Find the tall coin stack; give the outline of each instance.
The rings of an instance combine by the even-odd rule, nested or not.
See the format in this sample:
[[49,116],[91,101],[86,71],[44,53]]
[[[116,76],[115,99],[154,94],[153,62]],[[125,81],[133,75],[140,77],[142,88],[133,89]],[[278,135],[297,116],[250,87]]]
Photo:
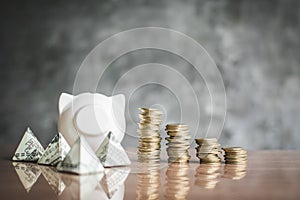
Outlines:
[[188,150],[190,146],[190,140],[191,138],[189,133],[189,129],[188,125],[180,124],[168,124],[166,127],[167,134],[170,136],[165,138],[168,141],[167,146],[168,146],[167,151],[167,153],[169,157],[168,162],[178,162],[180,163],[185,162],[189,162],[191,156],[189,154]]
[[198,145],[198,147],[196,147],[196,152],[197,150],[196,156],[200,159],[200,163],[213,164],[220,164],[221,162],[221,160],[218,155],[219,153],[218,149],[220,145],[217,141],[217,139],[215,138],[198,138],[200,139],[195,139],[195,140]]
[[160,144],[161,140],[160,133],[161,117],[163,113],[160,110],[147,108],[139,108],[140,112],[139,116],[140,118],[140,123],[138,123],[139,129],[138,128],[139,138],[138,155],[140,163],[141,162],[159,162],[160,160]]
[[221,148],[224,150],[225,154],[224,159],[225,157],[225,163],[228,164],[246,164],[247,162],[247,151],[245,150],[241,147],[229,147],[227,148]]

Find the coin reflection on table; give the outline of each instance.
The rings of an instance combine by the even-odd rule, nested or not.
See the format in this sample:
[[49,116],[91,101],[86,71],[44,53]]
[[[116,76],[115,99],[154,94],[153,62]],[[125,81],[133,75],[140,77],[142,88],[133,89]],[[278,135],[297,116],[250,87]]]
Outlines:
[[201,164],[197,167],[195,175],[195,185],[201,188],[208,189],[214,189],[219,181],[219,177],[221,173],[221,165],[220,163],[216,163],[214,164]]
[[160,179],[160,163],[156,162],[152,163],[139,163],[138,165],[139,171],[137,175],[137,192],[136,190],[138,200],[154,200],[159,199]]
[[20,180],[20,181],[27,192],[29,192],[38,179],[41,173],[39,166],[33,163],[19,162],[12,162],[12,166],[13,165],[18,176]]
[[165,199],[186,199],[190,189],[189,176],[190,165],[187,163],[170,163],[167,170],[166,175],[166,184],[165,186],[166,190],[165,195]]
[[241,164],[226,164],[224,167],[224,171],[223,178],[226,178],[235,180],[239,180],[245,177],[247,172],[247,164],[245,163]]
[[64,190],[65,189],[65,185],[63,181],[62,182],[61,174],[56,171],[53,167],[43,166],[39,166],[45,179],[48,183],[52,189],[57,195],[61,195],[61,194]]

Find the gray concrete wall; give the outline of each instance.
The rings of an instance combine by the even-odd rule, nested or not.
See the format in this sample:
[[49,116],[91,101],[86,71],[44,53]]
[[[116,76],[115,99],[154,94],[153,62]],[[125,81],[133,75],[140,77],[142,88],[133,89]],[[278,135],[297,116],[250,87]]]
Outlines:
[[[57,101],[59,94],[63,91],[71,93],[76,72],[88,52],[97,44],[111,35],[127,29],[146,26],[155,26],[175,29],[189,35],[204,46],[215,61],[221,72],[225,83],[228,104],[226,121],[220,141],[223,145],[236,145],[251,149],[300,149],[300,55],[300,2],[296,0],[266,0],[186,1],[172,0],[156,1],[109,1],[10,1],[1,5],[0,12],[0,65],[1,69],[0,88],[1,93],[0,104],[0,144],[17,144],[26,126],[30,126],[45,146],[56,133]],[[171,101],[168,92],[156,87],[150,87],[142,91],[150,96],[144,100],[138,96],[131,102],[138,105],[160,96],[163,104],[171,102],[168,106],[168,116],[177,116],[176,101]],[[111,67],[106,76],[107,81],[103,82],[99,91],[108,93],[120,71],[129,69],[135,64],[134,55],[129,55]],[[172,56],[154,52],[140,52],[147,61],[161,61]],[[193,80],[193,70],[184,64],[186,77],[195,85],[203,84]],[[135,127],[132,121],[128,120],[128,130],[134,131]],[[127,137],[124,143],[136,146]],[[128,82],[123,89],[132,87],[132,83]],[[137,122],[137,111],[133,111],[134,118]],[[182,62],[174,57],[173,63]]]

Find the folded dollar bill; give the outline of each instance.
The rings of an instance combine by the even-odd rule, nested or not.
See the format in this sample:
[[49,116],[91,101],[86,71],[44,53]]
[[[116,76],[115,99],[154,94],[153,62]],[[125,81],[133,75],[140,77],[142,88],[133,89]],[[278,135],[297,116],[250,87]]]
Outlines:
[[70,147],[62,135],[63,134],[58,133],[52,140],[45,150],[45,151],[42,156],[38,161],[38,164],[41,164],[55,166],[65,158],[70,149]]
[[12,159],[14,161],[29,161],[34,162],[38,160],[43,154],[44,153],[44,149],[30,128],[28,127],[23,136],[18,146]]
[[125,151],[121,145],[120,143],[116,142],[115,136],[111,133],[113,132],[109,132],[109,133],[100,146],[96,152],[96,154],[103,166],[106,167],[119,166],[130,165],[131,162],[130,161]]
[[62,162],[58,163],[57,168],[58,171],[73,173],[78,174],[90,174],[102,172],[104,171],[104,169],[98,158],[95,154],[94,152],[86,141],[84,137],[81,136],[80,135],[71,148],[71,149]]

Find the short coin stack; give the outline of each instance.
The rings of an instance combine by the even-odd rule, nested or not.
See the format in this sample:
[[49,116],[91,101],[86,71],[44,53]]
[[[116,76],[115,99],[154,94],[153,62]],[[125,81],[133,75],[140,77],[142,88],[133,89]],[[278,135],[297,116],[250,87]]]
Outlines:
[[195,139],[195,140],[198,145],[198,147],[196,147],[196,152],[197,150],[196,156],[200,159],[200,163],[213,164],[220,164],[221,162],[221,160],[218,155],[219,153],[218,148],[220,145],[217,140],[216,138],[198,138],[200,139]]
[[247,151],[245,150],[241,147],[229,147],[227,148],[221,148],[224,150],[225,154],[224,159],[225,157],[225,163],[228,164],[246,164],[247,162]]
[[189,162],[191,156],[189,155],[188,150],[190,146],[190,140],[191,138],[189,133],[189,129],[188,125],[180,124],[168,124],[166,127],[167,134],[170,136],[165,139],[168,141],[167,146],[168,146],[167,151],[167,153],[169,157],[168,161],[171,162],[181,162],[179,163],[185,162]]
[[161,140],[160,133],[161,117],[163,113],[160,110],[147,108],[140,108],[138,109],[142,112],[139,115],[140,119],[140,123],[138,123],[139,129],[138,128],[139,138],[139,142],[138,151],[139,161],[144,162],[156,162],[160,161],[160,144]]

